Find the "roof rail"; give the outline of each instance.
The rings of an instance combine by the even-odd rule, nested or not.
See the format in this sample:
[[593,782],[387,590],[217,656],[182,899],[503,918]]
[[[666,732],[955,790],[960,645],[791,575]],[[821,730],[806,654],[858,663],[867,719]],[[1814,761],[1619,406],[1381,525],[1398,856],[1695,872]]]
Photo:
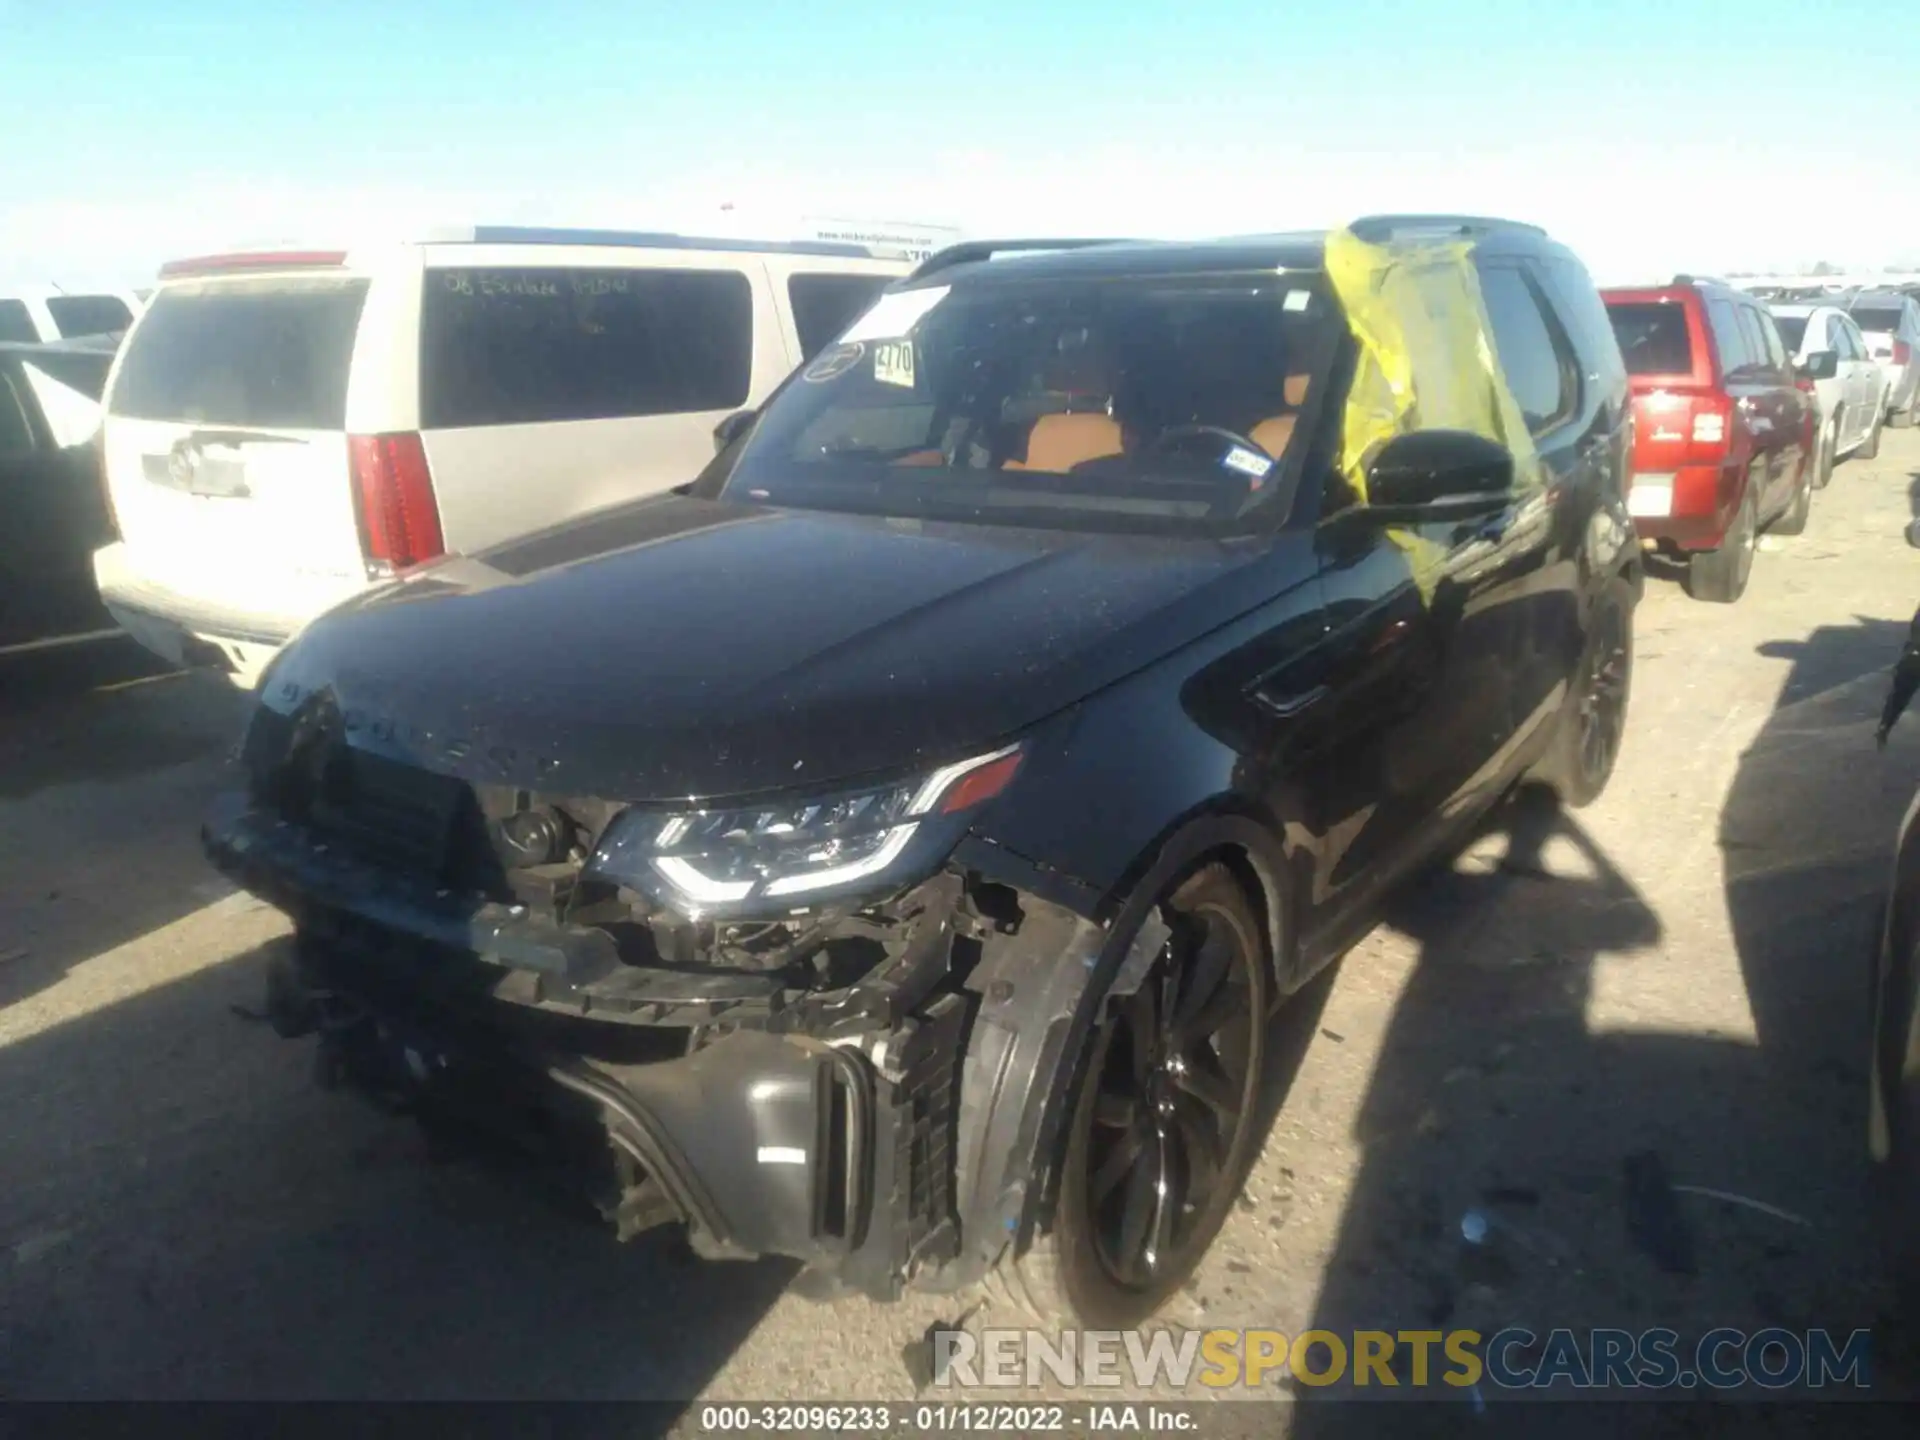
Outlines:
[[898,258],[894,248],[844,242],[701,236],[666,232],[545,227],[476,225],[458,238],[479,244],[544,244],[665,249],[689,249],[724,252],[775,253],[864,258]]
[[1364,240],[1376,241],[1391,238],[1399,232],[1416,230],[1448,232],[1466,235],[1498,230],[1518,230],[1543,236],[1547,233],[1544,228],[1534,224],[1501,218],[1469,215],[1408,213],[1370,215],[1351,222],[1347,228]]
[[1734,288],[1728,280],[1716,276],[1681,273],[1674,276],[1671,282],[1674,285],[1701,284],[1711,284],[1723,286],[1727,288]]
[[911,282],[957,265],[987,260],[1001,254],[1049,252],[1080,249],[1128,242],[1117,238],[1029,239],[995,241],[981,240],[962,241],[939,250],[925,260],[906,278]]

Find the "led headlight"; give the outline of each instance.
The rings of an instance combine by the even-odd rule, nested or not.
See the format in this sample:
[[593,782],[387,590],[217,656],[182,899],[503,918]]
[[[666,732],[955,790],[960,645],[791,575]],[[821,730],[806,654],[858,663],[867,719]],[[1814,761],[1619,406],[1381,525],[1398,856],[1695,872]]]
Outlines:
[[893,784],[744,806],[676,812],[628,809],[609,826],[588,866],[589,873],[640,889],[692,914],[786,911],[852,893],[881,893],[939,862],[963,834],[971,811],[1006,788],[1021,760],[1019,746],[1009,746]]

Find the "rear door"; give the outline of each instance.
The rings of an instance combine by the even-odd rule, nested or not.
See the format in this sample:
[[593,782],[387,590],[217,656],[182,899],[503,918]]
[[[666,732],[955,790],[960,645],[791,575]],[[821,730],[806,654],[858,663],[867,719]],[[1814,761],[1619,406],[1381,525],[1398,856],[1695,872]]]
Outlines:
[[1842,445],[1849,450],[1864,440],[1872,428],[1880,390],[1880,382],[1876,365],[1868,358],[1864,341],[1853,321],[1836,313],[1832,318],[1833,341],[1847,413],[1843,425]]
[[712,428],[728,414],[765,398],[792,364],[763,263],[754,254],[567,245],[446,245],[427,248],[419,298],[418,424],[431,469],[448,549],[468,553],[587,512],[667,490],[695,478],[713,456]]
[[1789,354],[1772,316],[1759,304],[1743,300],[1743,308],[1758,331],[1762,347],[1763,365],[1768,387],[1766,401],[1776,425],[1773,504],[1780,509],[1787,508],[1809,460],[1813,413],[1817,409],[1811,397],[1799,389]]
[[1756,326],[1745,322],[1737,302],[1717,295],[1706,295],[1703,300],[1714,343],[1722,389],[1732,404],[1729,462],[1743,476],[1743,484],[1754,491],[1756,504],[1765,512],[1777,462],[1774,432],[1775,419],[1766,408],[1765,352]]
[[365,585],[367,578],[349,476],[347,405],[353,357],[372,283],[368,276],[330,269],[311,273],[209,276],[170,282],[160,289],[126,341],[109,390],[104,440],[109,482],[131,568],[166,598],[162,607],[182,616],[195,608],[259,618],[262,638],[272,638]]

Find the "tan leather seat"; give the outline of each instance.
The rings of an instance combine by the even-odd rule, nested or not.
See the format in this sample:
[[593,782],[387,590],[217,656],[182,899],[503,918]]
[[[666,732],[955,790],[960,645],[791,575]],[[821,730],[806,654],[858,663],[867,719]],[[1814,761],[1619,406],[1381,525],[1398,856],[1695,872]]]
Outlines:
[[1306,400],[1311,377],[1302,373],[1288,376],[1284,384],[1283,397],[1289,411],[1262,421],[1247,432],[1247,436],[1270,456],[1277,458],[1282,455],[1290,439],[1297,420],[1297,413]]
[[1035,422],[1028,434],[1024,461],[1008,460],[1003,469],[1065,473],[1081,463],[1124,453],[1122,427],[1108,416],[1100,414],[1058,414],[1043,416]]

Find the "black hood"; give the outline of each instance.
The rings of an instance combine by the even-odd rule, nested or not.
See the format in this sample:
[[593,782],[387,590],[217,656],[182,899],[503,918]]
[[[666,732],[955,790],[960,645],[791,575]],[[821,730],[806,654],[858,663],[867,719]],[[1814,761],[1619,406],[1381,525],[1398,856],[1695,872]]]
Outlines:
[[283,714],[324,695],[343,713],[355,744],[463,778],[622,801],[731,795],[832,781],[947,759],[1012,735],[1253,607],[1275,592],[1274,575],[1309,576],[1306,557],[1276,554],[1305,540],[1167,540],[884,519],[817,511],[765,510],[672,495],[572,523],[480,556],[443,562],[317,619],[281,655],[262,684],[263,703]]

